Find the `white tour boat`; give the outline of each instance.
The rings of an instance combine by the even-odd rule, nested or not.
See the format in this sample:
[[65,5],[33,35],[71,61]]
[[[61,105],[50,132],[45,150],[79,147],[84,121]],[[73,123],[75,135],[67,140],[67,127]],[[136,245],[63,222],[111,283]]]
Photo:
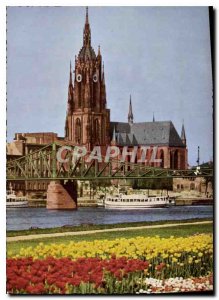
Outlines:
[[28,207],[28,202],[25,196],[21,196],[21,197],[16,196],[15,191],[13,191],[11,186],[10,185],[10,189],[11,190],[7,191],[6,198],[6,207],[9,208],[15,208],[24,207]]
[[104,201],[104,205],[106,209],[141,209],[158,208],[162,208],[171,206],[175,205],[175,200],[173,197],[165,196],[149,197],[145,195],[141,194],[138,194],[128,195],[119,194],[114,196],[110,195],[106,196],[106,197]]

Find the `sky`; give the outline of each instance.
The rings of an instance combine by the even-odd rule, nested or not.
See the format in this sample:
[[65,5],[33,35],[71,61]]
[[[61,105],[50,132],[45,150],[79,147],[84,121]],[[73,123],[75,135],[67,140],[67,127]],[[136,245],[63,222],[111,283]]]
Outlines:
[[[185,127],[188,151],[188,160],[190,165],[196,164],[197,156],[197,147],[200,146],[200,162],[213,160],[212,82],[208,7],[89,7],[89,18],[91,29],[91,43],[96,52],[100,44],[105,70],[107,105],[111,112],[111,121],[127,122],[129,98],[131,93],[134,118],[134,122],[143,122],[152,121],[154,111],[155,121],[166,121],[171,120],[180,134],[183,121]],[[12,141],[16,132],[56,132],[60,136],[64,136],[65,115],[66,115],[70,59],[74,68],[74,57],[78,54],[83,42],[83,30],[85,19],[85,7],[8,7],[7,12],[7,141]]]

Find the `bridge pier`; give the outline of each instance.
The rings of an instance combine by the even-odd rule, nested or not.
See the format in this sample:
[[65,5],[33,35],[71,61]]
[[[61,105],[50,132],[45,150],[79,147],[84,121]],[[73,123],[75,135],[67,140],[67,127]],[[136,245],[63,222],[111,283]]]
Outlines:
[[69,181],[65,184],[64,181],[57,180],[53,180],[55,181],[51,181],[48,187],[47,192],[47,209],[68,210],[78,209],[77,208],[77,183],[78,182],[74,181],[73,182]]

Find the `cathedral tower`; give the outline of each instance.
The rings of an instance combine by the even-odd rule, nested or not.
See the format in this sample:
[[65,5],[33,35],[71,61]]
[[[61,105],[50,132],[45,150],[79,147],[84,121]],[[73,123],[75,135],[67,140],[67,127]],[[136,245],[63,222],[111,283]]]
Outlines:
[[75,58],[74,83],[72,77],[71,64],[70,67],[70,75],[68,93],[68,105],[66,117],[65,132],[65,138],[71,141],[76,145],[86,145],[90,150],[95,145],[107,145],[110,141],[109,135],[110,115],[110,111],[106,106],[106,93],[104,69],[99,45],[97,56],[91,45],[91,33],[88,15],[88,8],[86,8],[86,17],[83,35],[83,45],[79,53]]

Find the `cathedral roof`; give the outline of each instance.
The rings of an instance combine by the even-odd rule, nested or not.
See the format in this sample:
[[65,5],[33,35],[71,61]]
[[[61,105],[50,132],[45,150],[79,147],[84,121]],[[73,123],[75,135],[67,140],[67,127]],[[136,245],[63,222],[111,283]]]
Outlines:
[[81,59],[84,60],[88,59],[92,59],[94,60],[96,59],[96,55],[94,49],[90,46],[83,46],[80,51],[78,56],[80,60]]
[[185,147],[174,126],[171,121],[165,121],[161,122],[147,122],[128,124],[130,123],[112,122],[110,124],[110,132],[112,137],[113,129],[115,126],[115,130],[117,139],[117,144],[122,146],[147,145],[161,145],[181,147]]

